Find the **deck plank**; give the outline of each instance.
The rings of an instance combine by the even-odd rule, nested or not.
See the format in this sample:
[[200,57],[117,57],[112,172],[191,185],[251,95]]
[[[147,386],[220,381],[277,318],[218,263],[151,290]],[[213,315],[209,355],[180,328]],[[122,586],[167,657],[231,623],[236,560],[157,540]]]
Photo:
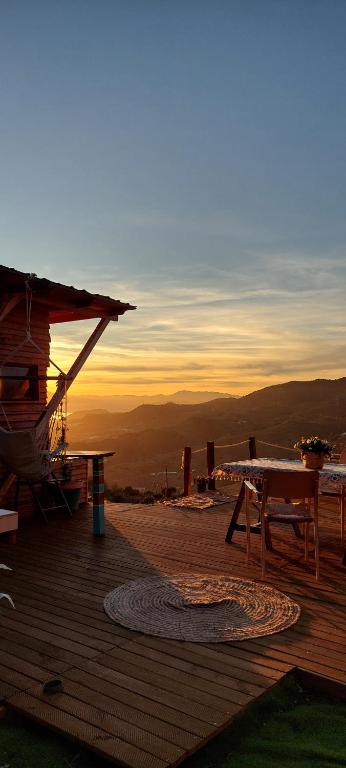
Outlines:
[[[269,557],[267,581],[300,603],[302,611],[298,624],[282,633],[235,643],[206,644],[183,642],[144,635],[112,623],[102,609],[104,594],[124,582],[151,574],[220,573],[260,580],[259,537],[254,537],[251,563],[246,563],[244,534],[236,533],[231,547],[224,542],[232,504],[200,512],[148,505],[107,504],[107,536],[96,540],[91,534],[91,509],[82,509],[69,520],[56,517],[46,527],[38,521],[21,526],[16,546],[0,541],[0,558],[14,569],[4,573],[2,585],[13,596],[17,611],[1,604],[1,631],[0,699],[23,714],[78,741],[127,768],[173,768],[231,722],[251,702],[261,696],[296,666],[340,682],[345,681],[344,635],[346,627],[345,568],[341,565],[338,514],[334,499],[321,502],[321,581],[316,584],[312,558],[308,564],[303,561],[302,544],[281,528],[273,531],[275,550]],[[43,682],[58,675],[63,680],[64,692],[50,696],[43,693]]]

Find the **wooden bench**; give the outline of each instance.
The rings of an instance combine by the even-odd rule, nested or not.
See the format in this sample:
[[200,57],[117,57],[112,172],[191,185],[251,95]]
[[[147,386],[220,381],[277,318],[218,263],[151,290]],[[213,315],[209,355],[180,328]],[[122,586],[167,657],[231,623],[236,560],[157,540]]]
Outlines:
[[9,539],[11,543],[16,543],[16,534],[18,527],[18,512],[10,510],[4,509],[0,509],[0,534],[5,533],[9,533]]

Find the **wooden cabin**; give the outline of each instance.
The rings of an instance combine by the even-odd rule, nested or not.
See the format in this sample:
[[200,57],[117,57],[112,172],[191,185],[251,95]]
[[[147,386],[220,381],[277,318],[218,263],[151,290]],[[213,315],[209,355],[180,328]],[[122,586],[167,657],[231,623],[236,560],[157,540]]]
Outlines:
[[[58,283],[4,266],[0,266],[0,426],[7,430],[20,430],[42,425],[49,443],[49,421],[57,411],[67,391],[109,322],[116,320],[128,310],[136,308],[129,304],[104,296]],[[57,360],[55,369],[56,390],[48,403],[47,396],[47,373],[50,363],[50,324],[94,319],[100,319],[98,324],[68,372],[62,372]],[[81,503],[87,501],[87,462],[75,460],[71,463],[73,479],[82,481]],[[6,472],[4,465],[0,463],[0,476],[1,506],[7,506],[10,510],[14,499],[14,482],[5,485]],[[24,517],[33,513],[33,506],[30,494],[26,493],[20,500],[19,514]]]

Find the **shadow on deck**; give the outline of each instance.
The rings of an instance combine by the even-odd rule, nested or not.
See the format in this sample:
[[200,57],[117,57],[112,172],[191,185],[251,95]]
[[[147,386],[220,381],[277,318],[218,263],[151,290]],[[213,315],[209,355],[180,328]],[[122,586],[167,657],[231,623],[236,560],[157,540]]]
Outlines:
[[[100,754],[133,768],[162,768],[177,765],[230,723],[249,703],[263,694],[295,666],[336,681],[345,682],[344,635],[345,569],[341,564],[338,511],[334,502],[328,498],[321,509],[321,583],[314,581],[313,561],[304,564],[302,542],[296,540],[288,528],[275,530],[274,545],[279,553],[270,556],[267,581],[291,596],[303,607],[298,624],[280,634],[236,643],[200,644],[161,639],[133,632],[110,622],[103,610],[103,598],[108,591],[128,580],[153,573],[169,574],[200,572],[221,573],[259,579],[259,537],[254,537],[252,562],[246,566],[244,534],[236,533],[232,545],[223,543],[231,512],[230,505],[215,507],[202,513],[158,506],[108,504],[106,536],[96,540],[92,534],[91,508],[82,509],[71,519],[58,518],[43,526],[37,523],[21,527],[16,545],[0,543],[0,560],[13,567],[13,573],[2,575],[2,586],[15,600],[16,610],[1,604],[0,669],[0,695],[7,705],[83,743]],[[43,695],[42,684],[55,675],[63,679],[64,692]]]

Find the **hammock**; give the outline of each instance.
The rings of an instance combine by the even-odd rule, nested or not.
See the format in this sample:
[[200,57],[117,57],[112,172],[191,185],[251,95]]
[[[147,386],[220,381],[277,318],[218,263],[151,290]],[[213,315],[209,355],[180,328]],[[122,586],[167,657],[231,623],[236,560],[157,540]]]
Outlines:
[[36,432],[34,428],[22,430],[18,430],[10,432],[0,427],[0,459],[6,468],[19,478],[30,482],[34,482],[40,480],[48,474],[50,470],[50,465],[49,456],[40,451],[36,439]]

